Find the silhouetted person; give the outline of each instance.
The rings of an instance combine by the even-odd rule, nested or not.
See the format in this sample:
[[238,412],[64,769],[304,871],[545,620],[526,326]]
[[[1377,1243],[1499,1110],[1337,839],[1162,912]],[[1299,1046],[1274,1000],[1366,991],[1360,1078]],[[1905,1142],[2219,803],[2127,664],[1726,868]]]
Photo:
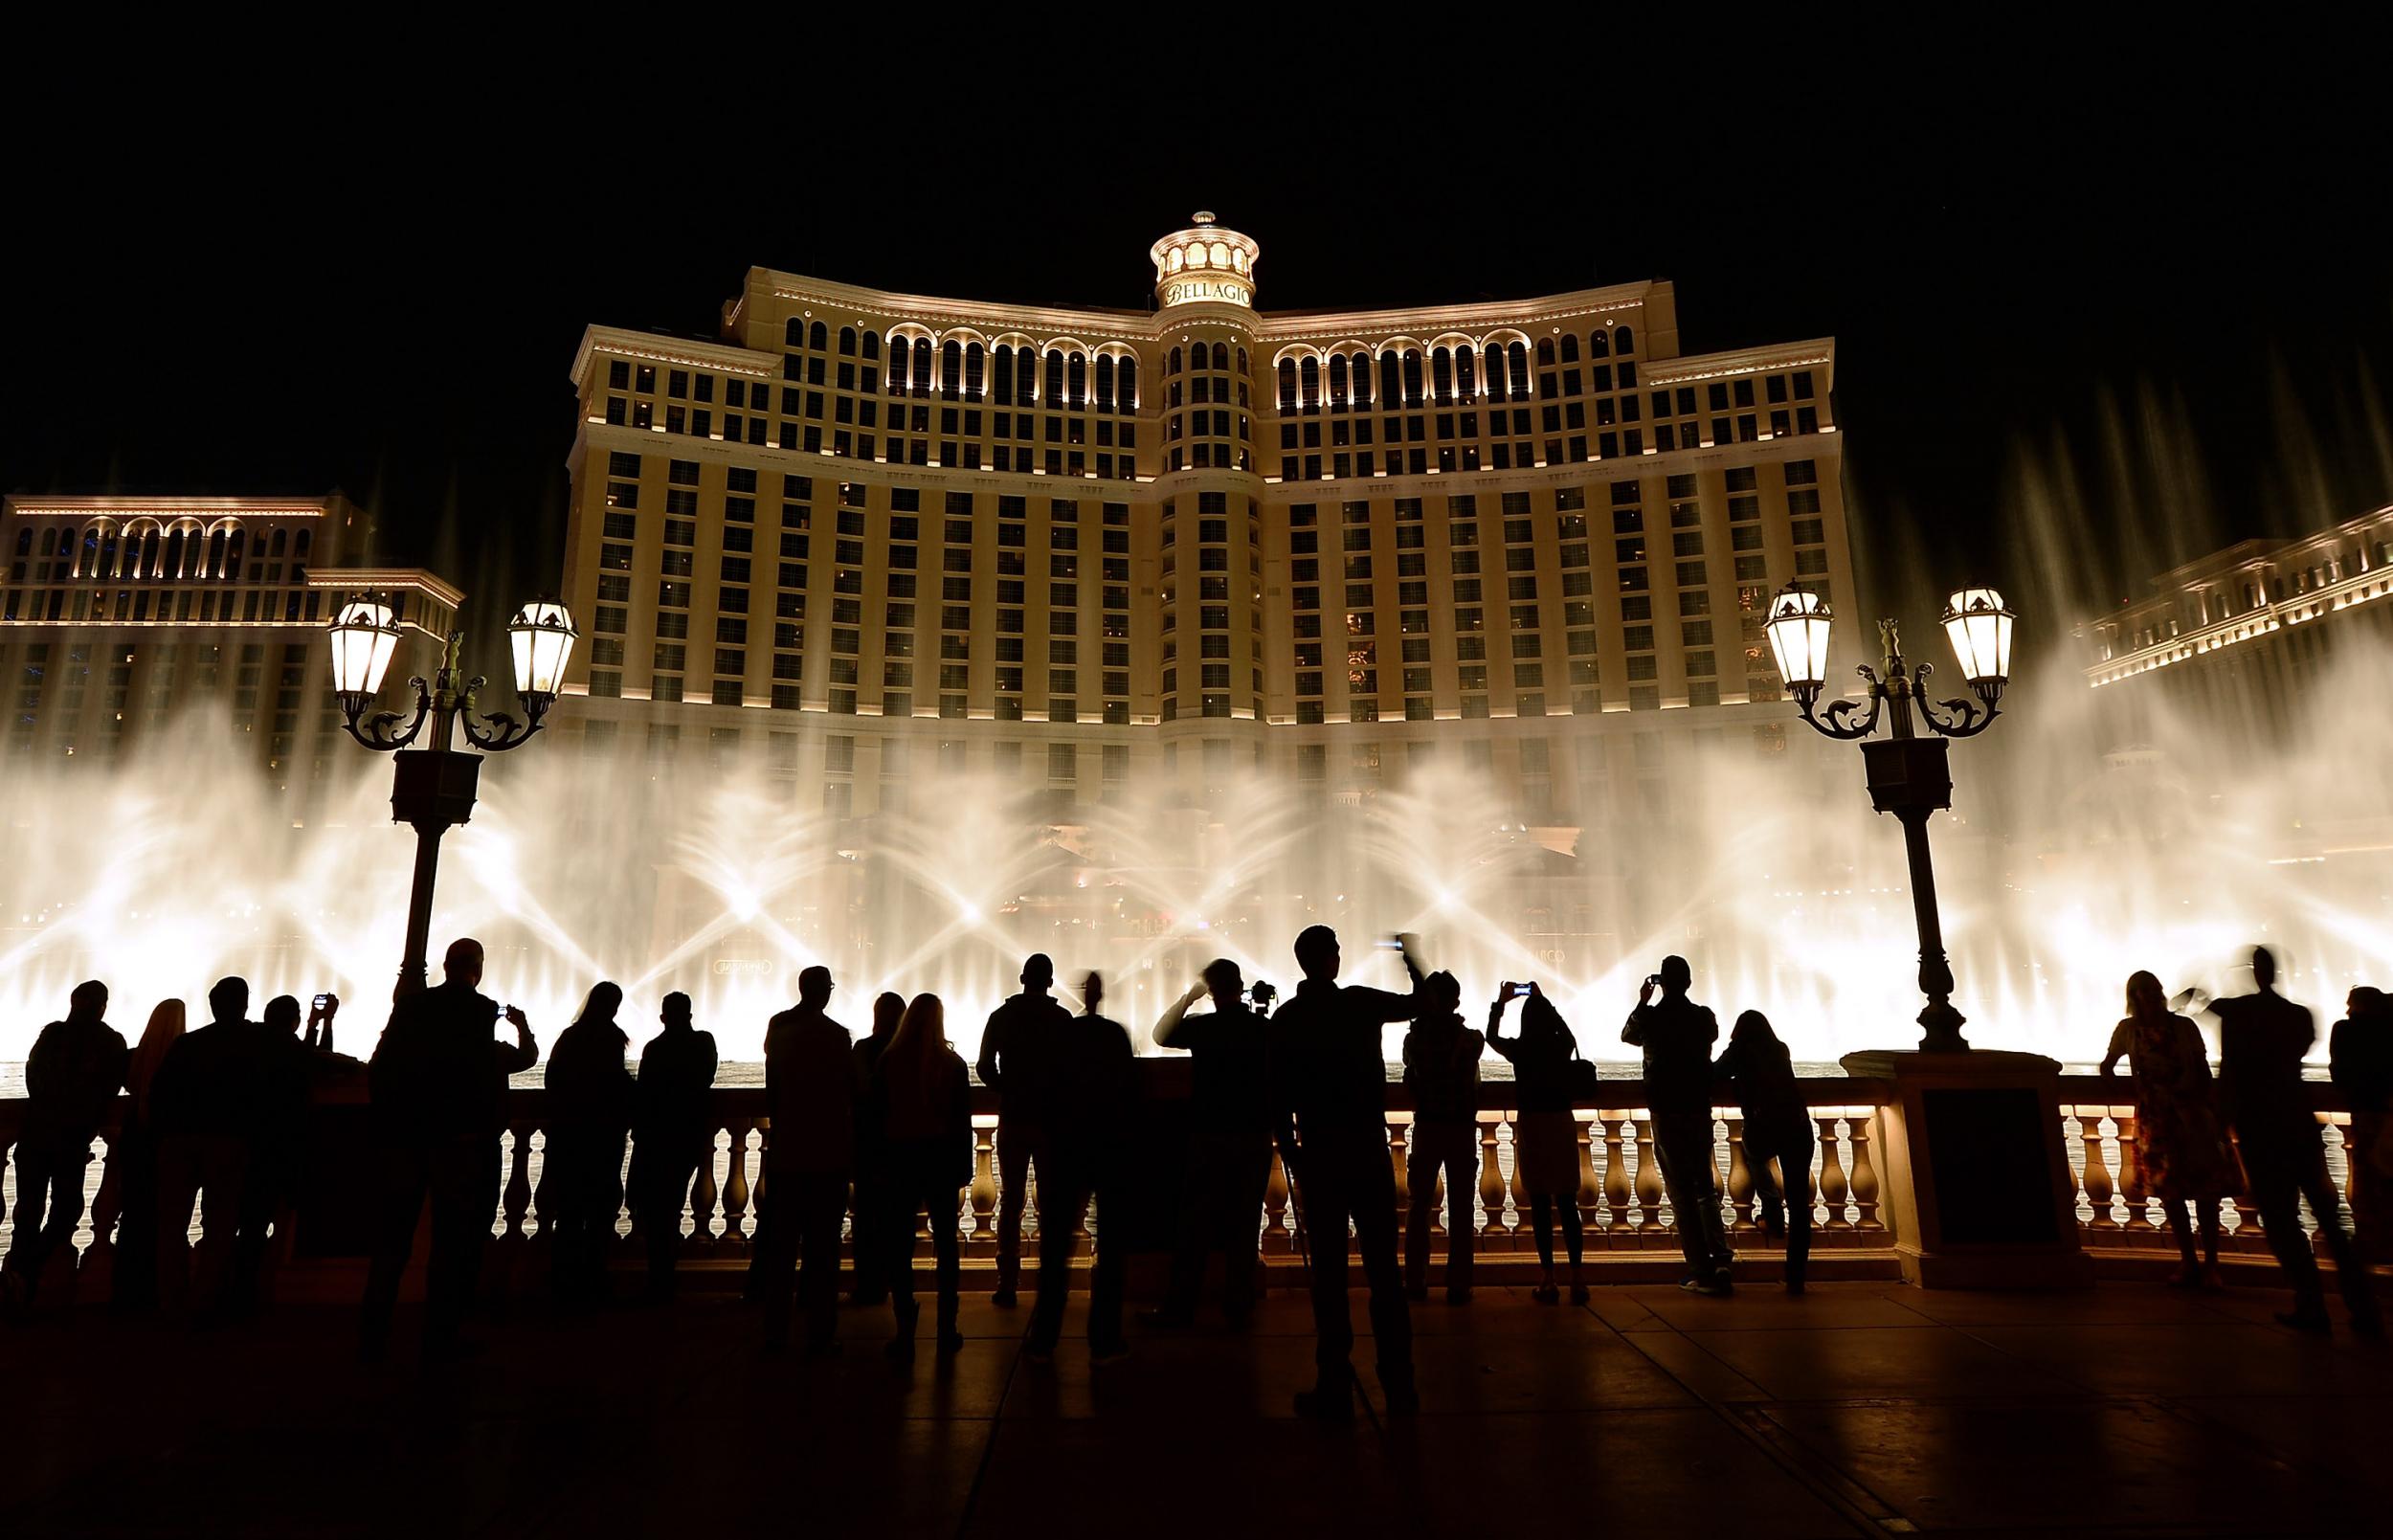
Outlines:
[[132,1050],[125,1081],[127,1098],[120,1133],[109,1153],[108,1172],[117,1182],[119,1223],[112,1279],[112,1306],[121,1312],[139,1312],[154,1308],[158,1302],[159,1140],[152,1111],[151,1090],[166,1055],[186,1031],[187,1008],[181,999],[168,999],[155,1006],[139,1042]]
[[[2221,1201],[2241,1186],[2234,1156],[2226,1141],[2202,1035],[2192,1021],[2168,1010],[2160,983],[2152,972],[2138,971],[2126,982],[2126,1015],[2116,1025],[2098,1072],[2108,1079],[2121,1056],[2131,1060],[2136,1107],[2136,1159],[2146,1189],[2161,1202],[2181,1255],[2181,1265],[2169,1282],[2183,1287],[2223,1287],[2217,1269]],[[2189,1202],[2197,1213],[2203,1253],[2198,1259],[2186,1210]]]
[[399,1285],[409,1261],[418,1218],[429,1200],[432,1216],[423,1355],[432,1361],[467,1352],[460,1331],[475,1290],[501,1183],[501,1134],[506,1124],[507,1077],[537,1062],[537,1045],[522,1010],[504,1009],[515,1041],[502,1044],[494,1036],[503,1007],[479,991],[485,956],[479,941],[460,937],[446,949],[442,985],[400,995],[369,1062],[370,1127],[375,1149],[378,1216],[372,1261],[361,1307],[361,1355],[373,1362],[385,1356]]
[[[1166,1011],[1154,1028],[1153,1042],[1162,1048],[1189,1051],[1194,1060],[1190,1147],[1171,1278],[1164,1304],[1151,1319],[1169,1328],[1193,1322],[1208,1255],[1219,1250],[1224,1259],[1222,1311],[1232,1326],[1243,1328],[1251,1319],[1255,1298],[1261,1212],[1269,1180],[1271,1127],[1265,1017],[1242,999],[1240,969],[1229,959],[1217,959],[1205,967],[1201,980]],[[1188,1016],[1189,1006],[1209,993],[1211,1014]]]
[[797,1288],[808,1356],[825,1356],[834,1350],[841,1228],[855,1158],[855,1115],[858,1091],[851,1034],[824,1012],[835,986],[828,969],[816,965],[801,971],[799,1004],[772,1017],[765,1039],[771,1137],[765,1153],[770,1179],[758,1247],[766,1256],[764,1339],[769,1350],[786,1346],[789,1329],[791,1270],[800,1266]]
[[1529,1196],[1533,1234],[1541,1267],[1541,1283],[1532,1291],[1536,1302],[1553,1306],[1560,1300],[1555,1282],[1553,1230],[1557,1216],[1567,1248],[1572,1302],[1584,1305],[1589,1298],[1582,1272],[1583,1232],[1579,1209],[1578,1126],[1575,1117],[1571,1066],[1577,1055],[1575,1036],[1535,984],[1531,984],[1523,1004],[1520,1036],[1507,1039],[1501,1033],[1505,1005],[1515,996],[1515,984],[1503,983],[1489,1009],[1486,1041],[1514,1067],[1514,1154],[1516,1190]]
[[341,1003],[337,994],[327,993],[318,995],[311,1004],[305,1026],[304,1046],[312,1051],[327,1054],[334,1054],[334,1020]]
[[2383,1329],[2364,1261],[2342,1223],[2341,1207],[2328,1174],[2319,1127],[2303,1084],[2302,1059],[2316,1038],[2311,1012],[2275,993],[2275,960],[2266,948],[2253,949],[2254,993],[2211,1001],[2210,1010],[2221,1019],[2221,1082],[2265,1236],[2294,1291],[2294,1309],[2277,1316],[2287,1326],[2315,1333],[2330,1330],[2317,1262],[2299,1222],[2299,1201],[2306,1197],[2337,1269],[2337,1279],[2357,1331],[2373,1336]]
[[1644,1084],[1653,1124],[1655,1154],[1672,1205],[1688,1271],[1682,1288],[1716,1296],[1731,1293],[1731,1262],[1713,1161],[1711,1045],[1719,1036],[1713,1012],[1688,999],[1692,971],[1684,957],[1672,955],[1641,987],[1639,1002],[1623,1030],[1622,1040],[1643,1049]]
[[964,1341],[957,1328],[960,1279],[959,1203],[961,1191],[973,1178],[973,1150],[969,1071],[946,1039],[942,1001],[927,993],[914,998],[877,1061],[866,1096],[864,1118],[878,1129],[874,1144],[883,1160],[886,1220],[881,1232],[895,1330],[886,1352],[897,1362],[912,1360],[919,1307],[913,1293],[914,1215],[926,1211],[935,1257],[937,1303],[936,1344],[942,1355],[960,1350]]
[[1748,1010],[1738,1016],[1729,1043],[1711,1068],[1716,1078],[1733,1082],[1743,1113],[1742,1137],[1755,1192],[1761,1201],[1763,1229],[1770,1238],[1783,1239],[1785,1250],[1784,1283],[1787,1293],[1804,1292],[1813,1216],[1810,1191],[1810,1172],[1815,1144],[1814,1125],[1800,1089],[1788,1051],[1762,1012]]
[[694,1029],[690,996],[678,991],[663,997],[660,1016],[661,1031],[643,1047],[635,1099],[635,1127],[631,1183],[635,1212],[645,1239],[648,1266],[646,1296],[651,1303],[662,1304],[674,1297],[682,1218],[690,1186],[702,1163],[712,1160],[715,1127],[709,1096],[718,1065],[717,1046],[710,1033]]
[[[281,1192],[305,1088],[302,1050],[293,1038],[245,1018],[250,986],[238,977],[227,977],[210,990],[211,1021],[178,1039],[165,1057],[151,1088],[151,1109],[160,1141],[160,1194],[157,1230],[160,1302],[169,1317],[239,1313],[249,1307],[276,1201]],[[194,1196],[199,1200],[202,1237],[195,1250],[185,1243]]]
[[1415,994],[1421,1010],[1402,1041],[1403,1081],[1412,1089],[1415,1105],[1406,1171],[1411,1200],[1406,1221],[1405,1268],[1408,1297],[1425,1301],[1440,1177],[1445,1182],[1447,1262],[1445,1279],[1448,1304],[1467,1304],[1471,1291],[1479,1155],[1477,1114],[1479,1069],[1485,1039],[1479,1032],[1466,1029],[1459,1013],[1460,985],[1451,973],[1440,970],[1423,980]]
[[1137,1098],[1133,1049],[1126,1027],[1101,1015],[1102,977],[1092,971],[1083,983],[1084,1015],[1069,1019],[1054,1045],[1049,1105],[1044,1119],[1052,1169],[1041,1173],[1040,1216],[1040,1250],[1038,1295],[1025,1347],[1035,1360],[1053,1353],[1070,1290],[1070,1261],[1081,1221],[1093,1195],[1098,1214],[1087,1330],[1091,1361],[1102,1365],[1128,1355],[1121,1321],[1129,1227],[1126,1140]]
[[[1296,939],[1295,955],[1305,978],[1271,1019],[1274,1112],[1304,1231],[1308,1237],[1312,1300],[1316,1329],[1316,1386],[1295,1396],[1296,1415],[1341,1422],[1353,1418],[1352,1325],[1348,1307],[1345,1236],[1352,1221],[1366,1276],[1379,1378],[1391,1411],[1408,1413],[1419,1409],[1411,1351],[1411,1324],[1398,1264],[1394,1173],[1385,1127],[1385,1069],[1380,1030],[1388,1023],[1410,1020],[1421,1006],[1419,995],[1339,986],[1339,940],[1328,926],[1312,926]],[[1403,958],[1417,987],[1421,976],[1407,947]]]
[[1265,980],[1257,979],[1248,991],[1248,1003],[1255,1016],[1262,1019],[1267,1019],[1278,997],[1277,988]]
[[44,1266],[59,1249],[69,1249],[84,1212],[83,1177],[97,1132],[128,1071],[130,1055],[124,1038],[103,1021],[109,994],[104,984],[90,980],[73,990],[67,1017],[43,1027],[26,1061],[26,1108],[15,1150],[17,1204],[11,1246],[0,1278],[7,1304],[19,1307],[32,1305]]
[[1047,1133],[1042,1121],[1049,1095],[1054,1040],[1071,1017],[1049,993],[1054,976],[1052,960],[1041,952],[1026,958],[1021,973],[1022,992],[1007,999],[987,1020],[975,1067],[982,1082],[999,1094],[999,1108],[995,1146],[1000,1186],[997,1220],[997,1281],[991,1302],[1002,1308],[1015,1306],[1020,1267],[1021,1227],[1034,1165],[1045,1151]]
[[593,987],[577,1018],[560,1034],[551,1048],[544,1076],[548,1117],[539,1205],[550,1233],[552,1290],[560,1304],[576,1305],[602,1300],[608,1292],[606,1263],[623,1196],[624,1141],[631,1125],[634,1082],[626,1063],[629,1038],[617,1019],[624,993],[614,983],[602,982]]
[[2351,1116],[2345,1157],[2352,1172],[2352,1200],[2357,1237],[2370,1256],[2393,1256],[2393,1121],[2387,1114],[2393,1111],[2393,1003],[2382,991],[2361,985],[2348,992],[2346,1016],[2330,1031],[2330,1062],[2333,1081],[2344,1094]]
[[274,1243],[273,1231],[288,1237],[290,1216],[296,1202],[302,1158],[308,1096],[318,1057],[302,1040],[302,1010],[296,996],[279,995],[269,1001],[261,1017],[261,1114],[254,1131],[248,1175],[244,1183],[231,1303],[236,1311],[246,1311],[257,1304],[263,1270]]
[[[855,1127],[856,1149],[849,1217],[851,1266],[854,1276],[851,1303],[862,1306],[878,1306],[887,1299],[887,1283],[881,1271],[887,1251],[875,1227],[884,1224],[888,1198],[883,1188],[886,1161],[877,1144],[881,1133],[875,1121],[859,1116]],[[861,1096],[905,1013],[905,997],[885,991],[874,999],[872,1033],[852,1048],[854,1081]]]

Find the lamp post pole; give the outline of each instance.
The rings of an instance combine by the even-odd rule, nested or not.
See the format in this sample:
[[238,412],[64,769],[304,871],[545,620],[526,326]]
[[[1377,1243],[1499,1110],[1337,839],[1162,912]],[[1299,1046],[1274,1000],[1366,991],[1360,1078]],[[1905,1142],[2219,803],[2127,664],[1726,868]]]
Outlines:
[[[436,680],[411,679],[416,698],[414,717],[402,727],[398,711],[369,712],[399,632],[388,607],[361,602],[347,607],[333,624],[336,691],[349,734],[363,747],[393,755],[392,816],[414,829],[416,844],[405,940],[396,993],[412,993],[426,987],[430,925],[441,838],[450,828],[470,821],[482,756],[455,747],[460,727],[467,743],[488,754],[517,748],[542,729],[575,633],[562,608],[541,602],[524,607],[510,624],[524,719],[499,712],[478,719],[473,703],[484,679],[463,679],[459,662],[460,632],[449,633]],[[432,731],[427,748],[411,748],[429,722]]]
[[[1918,946],[1918,987],[1928,1002],[1915,1020],[1923,1030],[1922,1052],[1959,1052],[1970,1047],[1959,1032],[1966,1019],[1949,1003],[1956,985],[1944,945],[1927,826],[1930,815],[1952,805],[1947,739],[1974,736],[1992,725],[2007,677],[2012,614],[1992,590],[1965,590],[1955,594],[1943,617],[1975,696],[1930,703],[1923,685],[1934,665],[1906,661],[1896,621],[1878,621],[1883,655],[1878,670],[1862,664],[1856,672],[1870,682],[1867,703],[1840,699],[1819,710],[1830,617],[1825,602],[1790,586],[1774,603],[1769,635],[1781,670],[1807,724],[1826,737],[1861,743],[1874,810],[1895,815],[1903,828]],[[1937,736],[1917,735],[1914,709]],[[1883,717],[1890,735],[1874,737]]]

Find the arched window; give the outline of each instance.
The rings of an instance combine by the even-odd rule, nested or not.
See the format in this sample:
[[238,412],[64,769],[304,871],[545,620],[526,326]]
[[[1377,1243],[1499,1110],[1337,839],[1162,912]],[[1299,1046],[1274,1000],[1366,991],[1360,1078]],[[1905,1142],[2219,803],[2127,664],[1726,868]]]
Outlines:
[[1171,350],[1168,356],[1168,373],[1174,376],[1178,375],[1184,371],[1182,349],[1175,345]]
[[891,393],[903,393],[906,387],[911,353],[911,342],[903,335],[890,339],[888,384]]
[[1331,354],[1328,373],[1331,411],[1335,412],[1346,411],[1349,400],[1349,368],[1346,356],[1342,354]]
[[827,326],[822,321],[816,321],[811,326],[809,336],[809,346],[817,352],[827,350],[828,341]]
[[1628,355],[1634,351],[1634,339],[1632,329],[1625,325],[1615,327],[1613,335],[1613,345],[1616,355]]
[[1593,359],[1608,358],[1610,351],[1607,336],[1603,329],[1599,328],[1590,334],[1588,341],[1588,357]]
[[1561,363],[1572,364],[1579,361],[1579,346],[1576,334],[1565,334],[1560,338],[1559,348]]
[[1138,405],[1138,377],[1137,359],[1126,354],[1118,359],[1116,386],[1118,413],[1127,415],[1135,413]]
[[805,319],[800,316],[791,316],[785,324],[785,346],[794,348],[804,346]]
[[1087,362],[1085,355],[1076,351],[1067,356],[1067,399],[1073,410],[1085,410],[1087,404],[1088,391]]
[[227,556],[229,536],[226,530],[220,527],[210,536],[206,570],[203,575],[213,578],[221,575]]
[[963,354],[961,343],[950,340],[943,344],[941,357],[941,388],[944,398],[950,400],[956,399],[961,390]]
[[1528,399],[1531,393],[1528,355],[1528,350],[1521,342],[1513,342],[1508,349],[1511,392],[1515,399]]
[[1352,355],[1352,379],[1354,403],[1357,410],[1369,409],[1373,399],[1370,360],[1368,353],[1359,351]]
[[1379,353],[1379,391],[1380,402],[1383,407],[1391,407],[1401,403],[1402,397],[1402,364],[1398,354],[1392,351]]
[[1249,357],[1246,349],[1241,346],[1236,350],[1237,373],[1242,378],[1249,374]]
[[1283,357],[1278,364],[1280,410],[1283,414],[1293,414],[1297,409],[1297,372],[1295,361],[1291,358]]
[[[154,577],[160,575],[162,532],[154,526],[145,532],[141,543],[138,567],[131,575],[138,577]],[[277,530],[274,555],[281,556],[282,531]]]
[[297,532],[293,546],[293,553],[296,557],[304,558],[310,555],[312,547],[312,531],[302,528]]
[[1456,388],[1465,402],[1474,399],[1477,391],[1477,371],[1474,350],[1467,343],[1455,350]]
[[1455,387],[1453,355],[1451,349],[1442,346],[1435,349],[1431,357],[1431,380],[1437,402],[1442,405],[1451,404]]
[[881,358],[881,345],[878,333],[867,330],[861,335],[861,357],[866,360],[877,361]]
[[178,578],[182,576],[185,538],[183,529],[177,528],[168,533],[165,542],[162,569],[157,575],[168,578]]
[[1229,351],[1226,344],[1217,342],[1212,347],[1212,368],[1217,371],[1225,372],[1229,370]]
[[273,530],[267,555],[270,560],[282,558],[286,552],[287,530],[279,526]]
[[1094,380],[1095,408],[1102,413],[1113,412],[1113,385],[1114,364],[1110,355],[1099,355],[1095,362]]
[[1037,400],[1037,363],[1033,348],[1024,346],[1017,349],[1016,360],[1017,368],[1016,389],[1017,405],[1030,405]]
[[964,356],[964,386],[967,396],[980,400],[985,394],[986,356],[984,345],[976,341],[967,346]]
[[1418,406],[1423,403],[1423,374],[1421,354],[1408,349],[1402,358],[1404,392],[1404,401],[1407,406]]
[[926,397],[932,392],[934,386],[933,376],[937,368],[932,344],[927,339],[918,339],[914,349],[913,379],[914,393]]
[[1554,344],[1551,337],[1537,339],[1536,347],[1537,364],[1541,368],[1553,367],[1555,362],[1555,353]]
[[[43,529],[38,554],[46,558],[55,555],[58,548],[58,531],[55,526]],[[21,529],[18,544],[17,555],[21,557],[29,554],[33,532],[31,525]]]
[[1300,363],[1301,392],[1304,408],[1308,413],[1319,413],[1321,398],[1320,362],[1316,357],[1307,356]]
[[236,581],[240,578],[247,548],[246,529],[236,526],[232,531],[225,562],[219,575],[227,582]]
[[1061,409],[1064,392],[1064,355],[1060,349],[1050,348],[1045,354],[1045,375],[1043,389],[1044,398],[1050,409]]
[[843,326],[840,330],[839,338],[839,352],[841,357],[854,357],[857,350],[857,332],[853,326]]

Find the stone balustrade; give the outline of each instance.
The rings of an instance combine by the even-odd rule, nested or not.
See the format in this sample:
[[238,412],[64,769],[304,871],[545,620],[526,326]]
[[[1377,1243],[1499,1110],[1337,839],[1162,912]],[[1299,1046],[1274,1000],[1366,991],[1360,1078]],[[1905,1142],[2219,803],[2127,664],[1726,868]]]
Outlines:
[[[2176,1241],[2157,1197],[2149,1192],[2137,1161],[2136,1105],[2131,1077],[2063,1076],[2061,1121],[2071,1170],[2076,1175],[2077,1215],[2085,1246],[2095,1251],[2149,1251],[2176,1257]],[[2317,1119],[2330,1171],[2349,1211],[2357,1212],[2358,1190],[2349,1157],[2350,1119],[2343,1097],[2330,1082],[2311,1082],[2306,1086]],[[2257,1210],[2230,1196],[2222,1204],[2222,1255],[2270,1256]],[[2303,1205],[2303,1224],[2320,1257],[2327,1255],[2316,1239],[2315,1219]]]
[[[1639,1080],[1600,1082],[1600,1105],[1578,1111],[1579,1209],[1591,1262],[1677,1250],[1675,1220],[1661,1181]],[[2132,1081],[2063,1077],[2061,1127],[2076,1186],[2078,1225],[2085,1247],[2098,1253],[2174,1251],[2167,1226],[2137,1172]],[[1818,1129],[1817,1155],[1800,1181],[1814,1215],[1814,1256],[1881,1252],[1891,1244],[1890,1207],[1881,1202],[1884,1083],[1841,1076],[1801,1082]],[[693,1181],[682,1221],[684,1260],[703,1264],[742,1262],[750,1254],[759,1206],[770,1199],[764,1153],[772,1132],[761,1087],[717,1089],[714,1155]],[[546,1092],[510,1091],[501,1186],[493,1195],[494,1269],[527,1285],[541,1275],[527,1259],[544,1245],[540,1200]],[[1534,1251],[1527,1194],[1517,1184],[1509,1082],[1488,1081],[1480,1088],[1480,1166],[1471,1217],[1482,1257]],[[335,1228],[311,1217],[353,1199],[343,1156],[362,1153],[362,1084],[323,1091],[310,1116],[338,1138],[319,1141],[296,1217],[302,1259],[340,1261],[354,1245],[308,1245],[308,1231]],[[975,1088],[973,1178],[958,1198],[966,1258],[993,1256],[999,1191],[993,1094]],[[1173,1192],[1187,1083],[1182,1060],[1149,1060],[1151,1139],[1137,1152],[1152,1194]],[[1715,1127],[1715,1162],[1740,1250],[1762,1250],[1754,1180],[1736,1108],[1724,1105]],[[75,1240],[81,1273],[107,1268],[118,1207],[106,1155],[116,1134],[113,1117],[96,1141],[85,1182],[88,1210]],[[1275,1154],[1259,1224],[1264,1262],[1291,1263],[1301,1246],[1287,1178]],[[1400,1211],[1426,1202],[1442,1234],[1445,1216],[1441,1194],[1411,1193],[1404,1169],[1411,1121],[1407,1089],[1390,1084],[1388,1134]],[[2343,1149],[2348,1123],[2338,1093],[2321,1082],[2311,1088],[2331,1167],[2349,1191]],[[2225,1251],[2265,1255],[2256,1215],[2227,1204]],[[0,1151],[12,1148],[24,1104],[0,1100]],[[617,1217],[618,1248],[627,1263],[644,1242],[628,1209]],[[13,1230],[13,1162],[0,1187],[0,1239]],[[1039,1220],[1035,1178],[1025,1235],[1035,1239]]]

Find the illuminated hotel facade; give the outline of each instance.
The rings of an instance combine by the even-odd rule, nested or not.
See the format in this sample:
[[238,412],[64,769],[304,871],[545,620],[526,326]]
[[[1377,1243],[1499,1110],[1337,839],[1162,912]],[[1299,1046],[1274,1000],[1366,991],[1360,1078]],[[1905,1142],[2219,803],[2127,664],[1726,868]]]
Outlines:
[[1438,755],[1487,772],[1511,805],[1502,811],[1565,851],[1580,828],[1666,804],[1673,753],[1705,737],[1747,733],[1782,754],[1788,715],[1759,626],[1771,592],[1797,578],[1841,601],[1852,595],[1826,339],[1683,355],[1672,285],[1642,281],[1530,300],[1383,311],[1273,314],[1256,309],[1257,243],[1202,216],[1152,245],[1153,310],[1053,309],[893,294],[754,268],[711,342],[592,326],[570,365],[579,410],[563,597],[584,627],[558,718],[601,751],[761,764],[845,816],[898,812],[925,770],[990,770],[1045,788],[1059,808],[1159,777],[1198,796],[1236,770],[1263,769],[1335,800],[1367,796]]
[[367,512],[338,494],[318,498],[11,497],[0,510],[0,547],[9,560],[0,598],[0,678],[6,681],[7,724],[0,730],[0,768],[109,767],[124,759],[187,709],[222,710],[235,733],[253,742],[264,781],[302,816],[309,797],[329,784],[342,728],[330,690],[324,626],[348,597],[367,594],[392,604],[405,631],[392,674],[431,673],[463,595],[429,571],[366,565],[372,528]]
[[2156,707],[2229,727],[2262,725],[2280,733],[2297,717],[2334,657],[2346,648],[2393,649],[2393,505],[2383,506],[2294,540],[2247,540],[2153,578],[2153,593],[2077,628],[2092,654],[2085,678],[2101,695],[2111,749],[2147,740]]

